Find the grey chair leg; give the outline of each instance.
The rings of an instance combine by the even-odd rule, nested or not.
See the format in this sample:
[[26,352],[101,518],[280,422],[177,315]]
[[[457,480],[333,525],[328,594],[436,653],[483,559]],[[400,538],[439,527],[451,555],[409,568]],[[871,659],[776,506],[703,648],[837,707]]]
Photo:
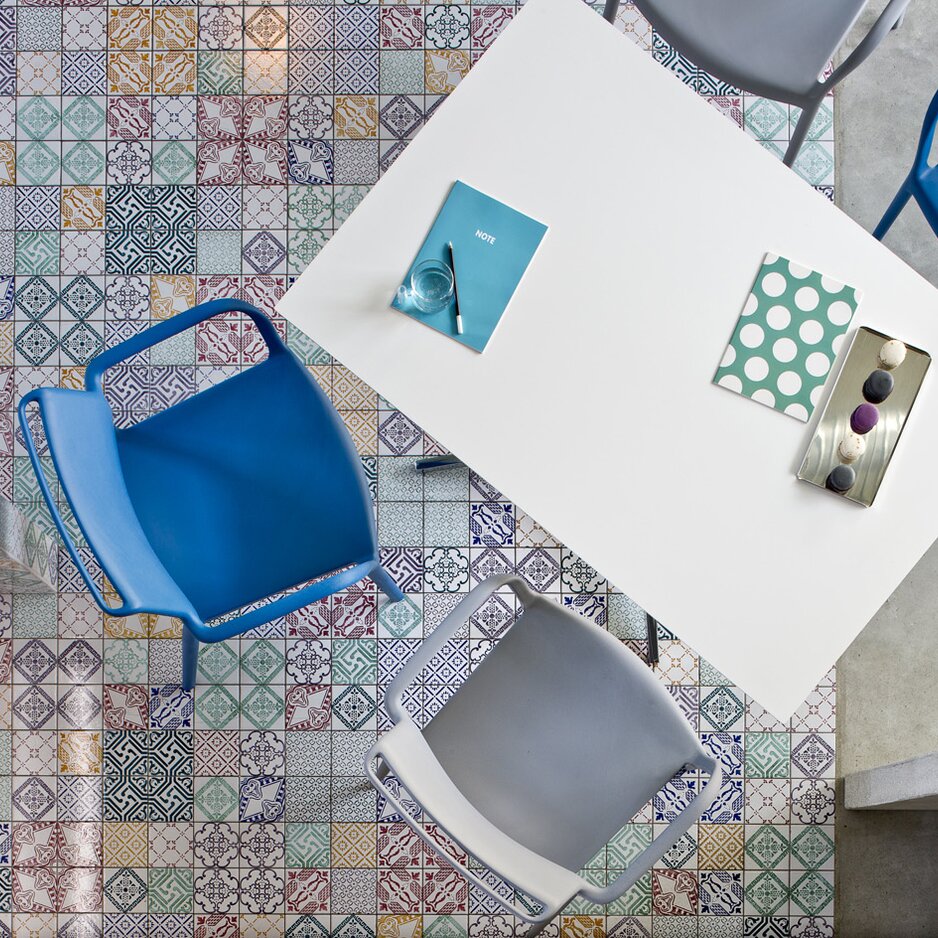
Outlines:
[[617,12],[620,4],[620,0],[606,0],[603,15],[606,20],[611,23],[615,22]]
[[823,100],[822,97],[803,106],[801,117],[798,122],[783,160],[785,165],[791,167],[794,163]]
[[532,938],[537,935],[541,933],[546,927],[550,923],[545,922],[537,925],[532,926],[531,929],[526,932],[525,938]]

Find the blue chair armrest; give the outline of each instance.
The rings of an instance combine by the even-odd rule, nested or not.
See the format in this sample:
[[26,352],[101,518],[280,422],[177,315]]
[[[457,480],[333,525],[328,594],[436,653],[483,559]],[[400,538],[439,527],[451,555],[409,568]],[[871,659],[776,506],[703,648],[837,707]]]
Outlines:
[[135,610],[125,601],[118,608],[108,605],[82,560],[61,516],[55,499],[49,487],[35,444],[27,417],[27,410],[30,405],[35,403],[41,412],[42,389],[35,389],[22,396],[18,406],[18,414],[26,448],[41,492],[56,528],[72,560],[99,606],[117,617],[132,614]]
[[266,344],[271,355],[285,352],[286,348],[269,318],[253,305],[237,299],[223,298],[198,305],[169,319],[158,322],[143,332],[103,351],[88,363],[86,370],[86,389],[101,392],[104,372],[115,365],[212,317],[231,312],[243,312],[253,320]]

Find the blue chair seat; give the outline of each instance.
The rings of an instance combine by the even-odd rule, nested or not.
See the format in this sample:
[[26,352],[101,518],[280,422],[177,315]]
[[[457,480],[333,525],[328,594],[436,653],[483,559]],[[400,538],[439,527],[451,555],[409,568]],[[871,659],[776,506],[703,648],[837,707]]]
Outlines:
[[[283,615],[370,575],[395,602],[403,595],[379,565],[373,508],[359,457],[339,415],[303,364],[285,347],[269,320],[257,309],[237,300],[220,300],[198,306],[100,354],[86,369],[86,390],[37,389],[20,402],[20,419],[32,463],[60,534],[98,603],[113,615],[152,612],[180,617],[184,627],[183,685],[194,686],[198,643],[222,640]],[[126,428],[116,429],[102,389],[106,369],[214,315],[241,312],[253,318],[268,346],[268,358],[248,370]],[[109,607],[74,546],[44,476],[27,418],[30,404],[39,407],[49,451],[64,496],[100,566],[123,600],[120,608]],[[233,617],[214,625],[209,621],[234,613]]]

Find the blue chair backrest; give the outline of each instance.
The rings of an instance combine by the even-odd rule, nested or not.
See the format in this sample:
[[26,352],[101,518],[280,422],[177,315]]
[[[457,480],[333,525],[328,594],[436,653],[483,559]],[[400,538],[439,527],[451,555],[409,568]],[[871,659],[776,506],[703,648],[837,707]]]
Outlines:
[[[188,311],[102,353],[86,368],[87,391],[44,389],[33,393],[42,410],[50,452],[71,507],[103,569],[128,604],[158,611],[153,601],[174,597],[179,615],[192,608],[203,622],[347,565],[377,558],[377,544],[373,510],[361,462],[341,418],[307,369],[285,346],[270,323],[258,310],[238,301],[218,301]],[[268,359],[128,428],[115,430],[101,385],[106,368],[208,317],[231,309],[251,315],[268,344]]]

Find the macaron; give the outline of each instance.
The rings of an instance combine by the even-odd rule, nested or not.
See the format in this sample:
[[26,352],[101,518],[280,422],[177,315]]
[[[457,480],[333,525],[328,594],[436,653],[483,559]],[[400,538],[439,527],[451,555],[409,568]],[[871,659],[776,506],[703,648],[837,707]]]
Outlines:
[[878,369],[870,373],[863,385],[863,395],[866,401],[872,404],[880,404],[886,400],[893,391],[895,382],[889,371]]
[[851,415],[850,420],[851,429],[858,434],[866,434],[875,427],[879,419],[879,412],[875,405],[868,403],[863,403],[856,408]]
[[826,487],[835,492],[842,494],[848,491],[854,484],[856,480],[856,474],[853,468],[847,465],[842,464],[835,467],[829,474],[826,480]]
[[892,370],[898,367],[904,362],[907,351],[905,345],[901,341],[894,339],[890,339],[883,344],[879,352],[879,360],[883,367],[889,370]]
[[852,431],[848,431],[838,446],[838,455],[846,462],[852,462],[859,458],[864,454],[866,446],[866,441],[864,437]]

